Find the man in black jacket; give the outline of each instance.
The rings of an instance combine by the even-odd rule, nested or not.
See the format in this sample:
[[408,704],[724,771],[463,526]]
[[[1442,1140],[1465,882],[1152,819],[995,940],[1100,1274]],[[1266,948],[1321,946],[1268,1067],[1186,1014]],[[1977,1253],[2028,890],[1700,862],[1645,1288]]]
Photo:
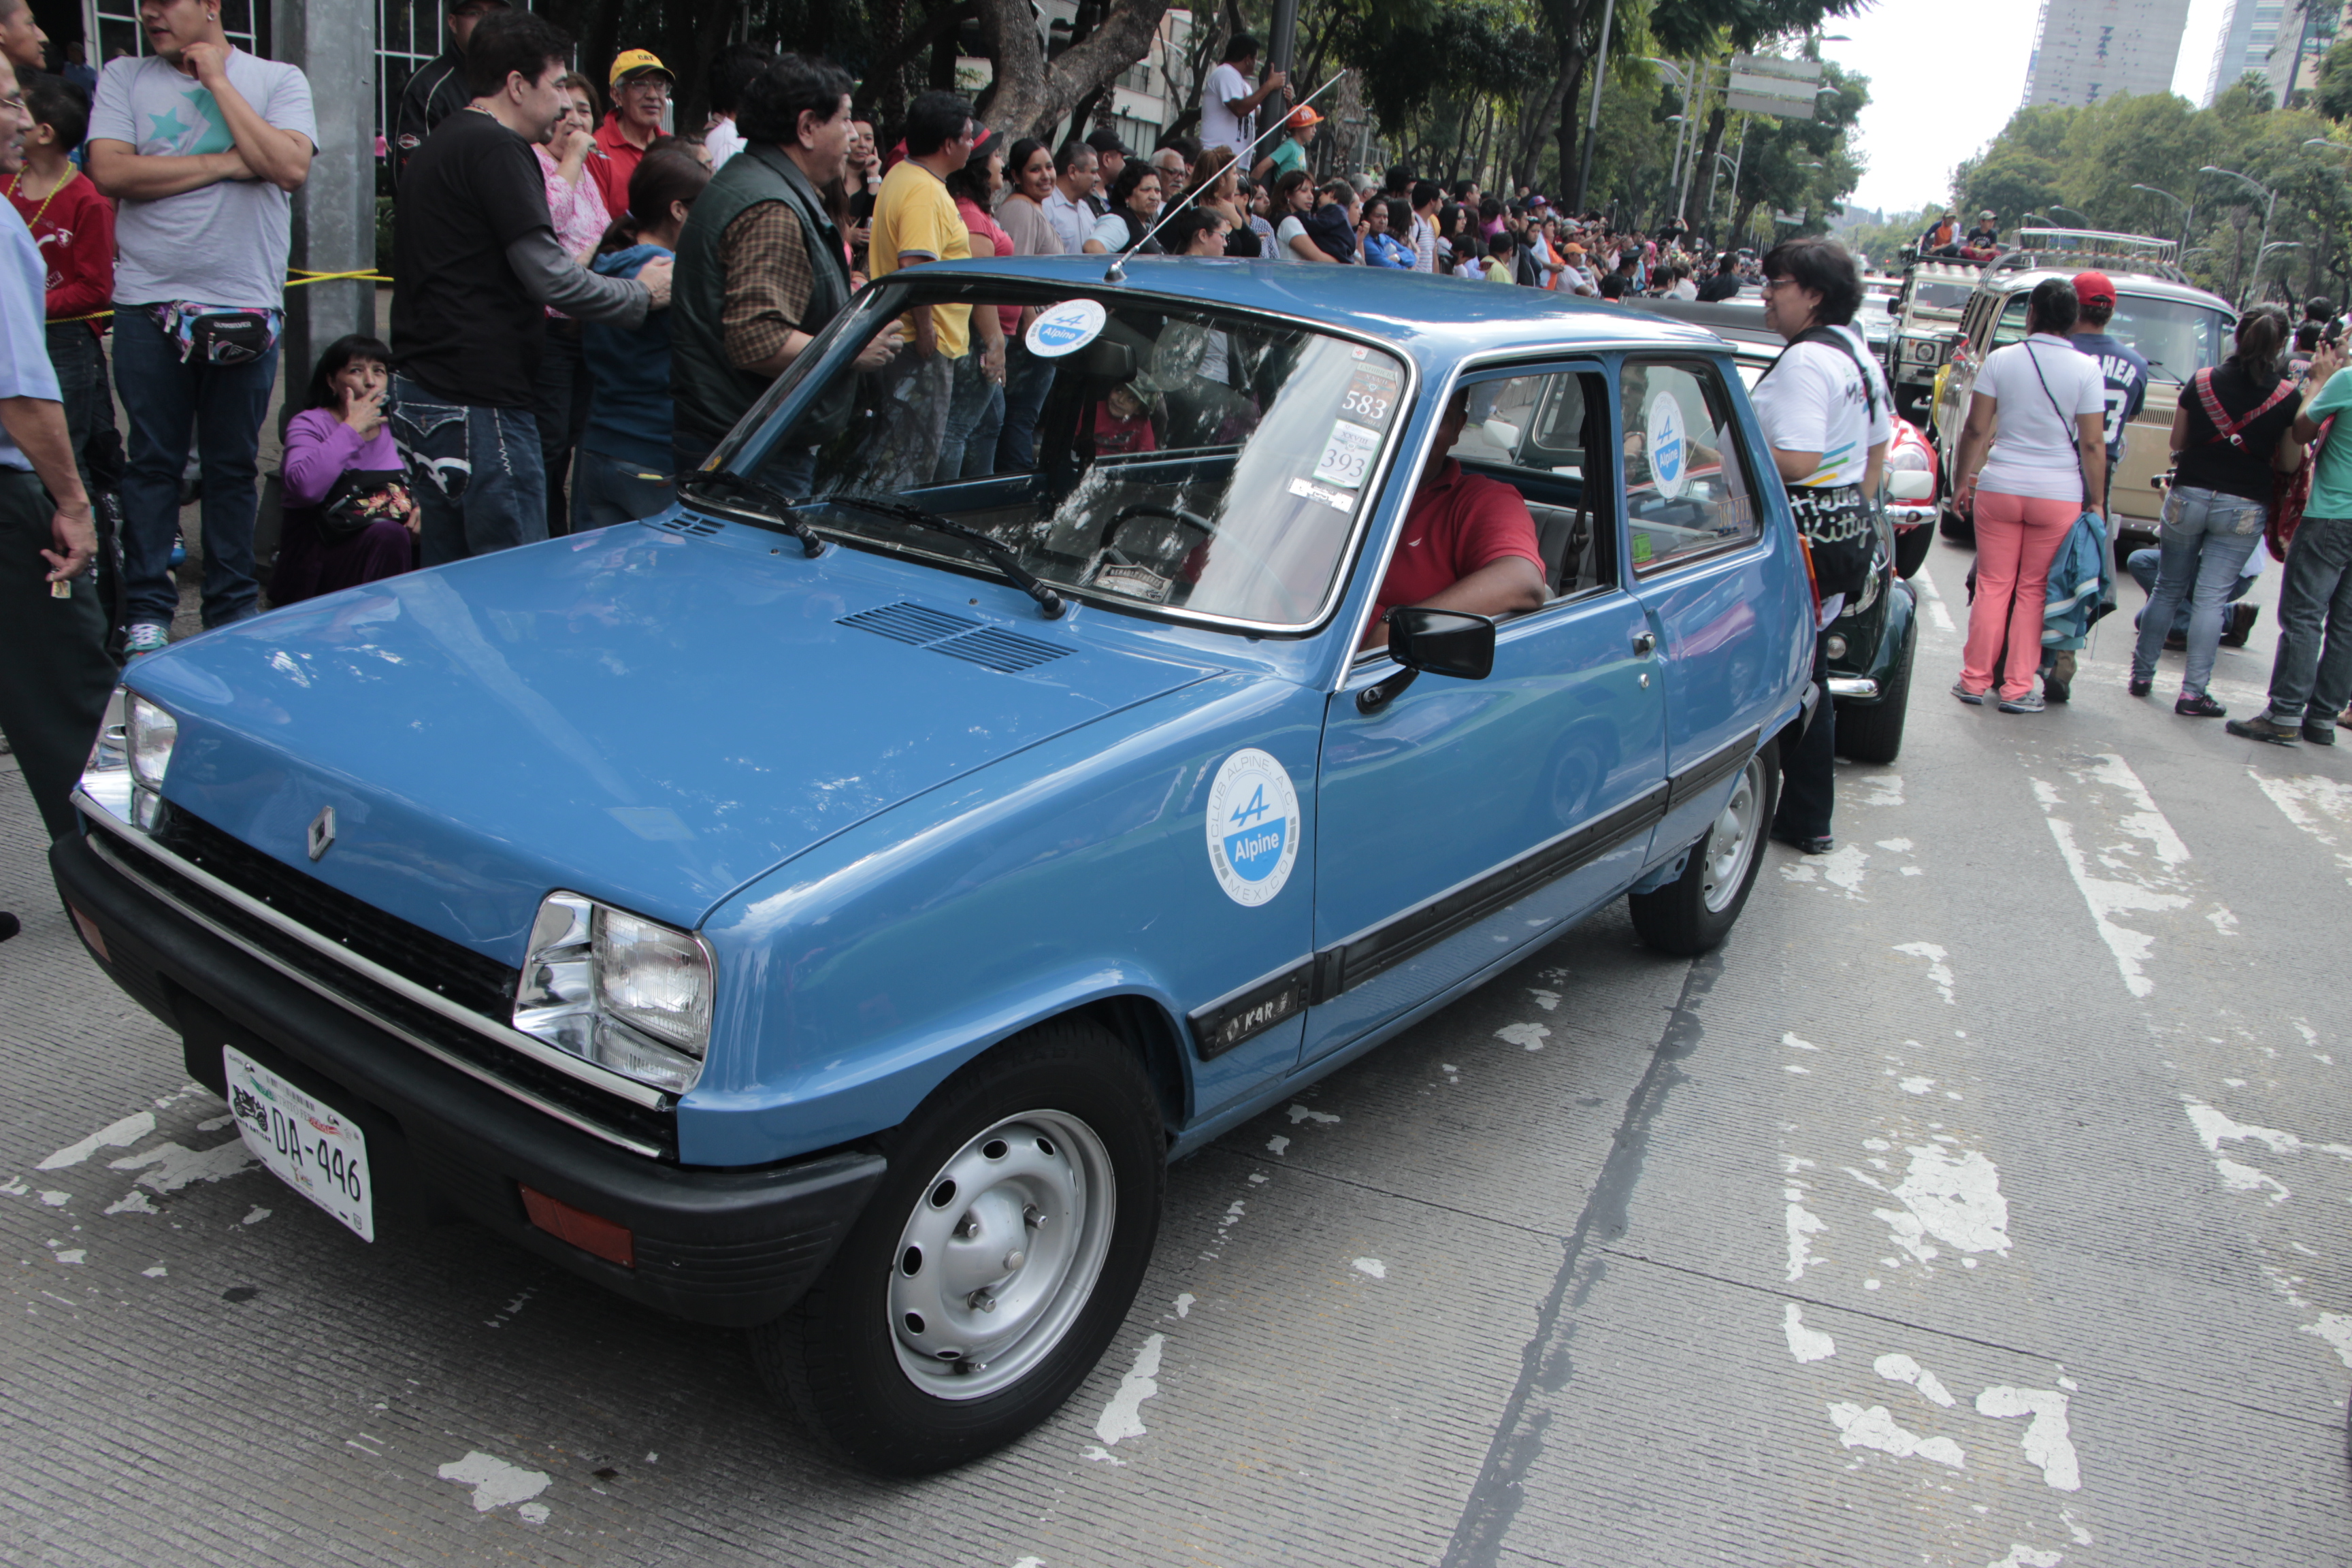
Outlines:
[[403,92],[396,114],[394,146],[397,168],[401,170],[434,128],[451,114],[466,107],[473,96],[467,88],[464,65],[465,51],[476,25],[484,16],[508,8],[508,0],[455,0],[447,11],[446,25],[452,41],[441,55],[412,74]]

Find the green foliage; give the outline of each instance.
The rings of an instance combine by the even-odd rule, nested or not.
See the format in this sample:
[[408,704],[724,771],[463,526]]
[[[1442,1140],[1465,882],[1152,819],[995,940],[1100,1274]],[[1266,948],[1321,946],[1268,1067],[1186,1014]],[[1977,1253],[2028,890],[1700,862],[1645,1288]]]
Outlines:
[[1336,44],[1342,58],[1360,70],[1366,102],[1383,126],[1402,125],[1428,109],[1440,95],[1491,93],[1517,99],[1539,89],[1544,76],[1542,42],[1519,7],[1482,0],[1430,9],[1400,22],[1371,7],[1347,16]]
[[2344,37],[2331,46],[2317,66],[2318,83],[2312,96],[2312,108],[2329,120],[2339,121],[2352,116],[2352,37]]

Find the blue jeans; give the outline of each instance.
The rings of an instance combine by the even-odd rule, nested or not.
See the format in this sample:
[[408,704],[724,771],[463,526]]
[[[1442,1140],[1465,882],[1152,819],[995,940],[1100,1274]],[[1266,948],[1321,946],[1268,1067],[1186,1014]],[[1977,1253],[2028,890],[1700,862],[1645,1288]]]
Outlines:
[[1036,427],[1055,378],[1055,363],[1031,353],[1024,344],[1016,341],[1008,346],[1008,368],[1004,389],[1003,424],[996,451],[996,470],[1002,473],[1034,472],[1037,465],[1034,448]]
[[571,529],[580,531],[653,516],[667,510],[675,501],[675,488],[669,474],[654,472],[645,465],[582,447],[573,454]]
[[114,315],[115,382],[130,425],[127,468],[121,489],[126,617],[130,622],[170,625],[179,607],[178,588],[171,574],[170,552],[179,527],[181,478],[194,435],[202,479],[203,625],[207,628],[247,618],[257,613],[254,549],[259,436],[278,363],[276,347],[247,364],[229,366],[181,359],[178,346],[143,306],[123,305]]
[[988,476],[993,471],[993,462],[1004,415],[1004,387],[987,377],[982,363],[982,347],[976,336],[967,353],[954,363],[952,385],[945,427],[930,482],[937,484]]
[[[2146,548],[2131,552],[2126,561],[2126,569],[2144,593],[2152,597],[2158,579],[2160,551],[2155,548]],[[2239,578],[2225,595],[2225,603],[2233,604],[2242,599],[2259,578],[2259,571],[2250,571]],[[2190,605],[2184,601],[2176,612],[2167,637],[2185,637],[2190,622]],[[2135,618],[2134,626],[2141,625],[2145,616],[2145,609]]]
[[2269,718],[2283,727],[2331,722],[2352,698],[2352,520],[2305,516],[2297,527],[2284,570],[2279,605],[2281,629],[2270,687]]
[[2158,578],[2149,604],[2143,610],[2130,673],[2134,680],[2151,680],[2164,640],[2185,598],[2190,601],[2187,657],[2181,689],[2184,697],[2203,694],[2217,656],[2226,602],[2253,549],[2261,544],[2267,509],[2263,502],[2201,489],[2175,487],[2166,500],[2160,533]]
[[394,376],[388,421],[417,469],[412,489],[421,510],[422,564],[430,567],[547,538],[546,496],[538,425],[530,410],[457,404],[445,400],[404,375]]
[[90,331],[87,322],[53,323],[46,330],[49,357],[58,377],[68,437],[85,490],[96,497],[86,452],[94,431],[114,429],[113,404],[106,359],[98,336]]

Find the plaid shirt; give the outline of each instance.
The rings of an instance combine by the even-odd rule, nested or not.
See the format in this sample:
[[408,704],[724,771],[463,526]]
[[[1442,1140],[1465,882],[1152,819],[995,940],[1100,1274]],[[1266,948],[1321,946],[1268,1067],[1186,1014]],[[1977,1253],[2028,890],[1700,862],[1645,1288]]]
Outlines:
[[1436,272],[1437,235],[1434,224],[1415,213],[1412,224],[1411,241],[1416,258],[1412,270],[1427,273]]
[[782,350],[804,317],[814,294],[814,280],[797,218],[789,205],[780,201],[766,201],[748,208],[729,225],[720,238],[720,258],[725,281],[721,321],[723,345],[730,363],[746,368],[767,360]]

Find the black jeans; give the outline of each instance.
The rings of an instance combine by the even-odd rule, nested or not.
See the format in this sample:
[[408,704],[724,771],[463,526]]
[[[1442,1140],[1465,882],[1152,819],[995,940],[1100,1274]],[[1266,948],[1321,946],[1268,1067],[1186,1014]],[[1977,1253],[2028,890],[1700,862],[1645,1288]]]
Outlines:
[[593,379],[583,363],[580,324],[573,320],[549,320],[530,410],[538,428],[545,492],[547,537],[559,537],[570,531],[572,510],[567,500],[568,479],[572,458],[583,436],[590,411]]
[[1822,694],[1803,734],[1792,743],[1783,743],[1781,793],[1772,828],[1773,836],[1787,838],[1814,838],[1831,836],[1835,779],[1834,700],[1826,689],[1827,665],[1817,637],[1812,679],[1822,685]]
[[103,649],[108,621],[90,574],[70,581],[68,597],[54,597],[41,549],[53,547],[53,504],[38,479],[27,470],[0,468],[0,733],[6,736],[51,840],[72,828],[69,793],[87,762],[118,671]]

